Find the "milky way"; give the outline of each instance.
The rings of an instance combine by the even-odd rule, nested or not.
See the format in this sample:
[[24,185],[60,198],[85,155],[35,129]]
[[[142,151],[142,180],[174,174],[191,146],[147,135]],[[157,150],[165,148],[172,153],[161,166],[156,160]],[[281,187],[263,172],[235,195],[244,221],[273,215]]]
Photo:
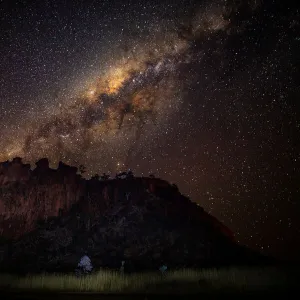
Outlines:
[[1,104],[1,161],[20,156],[33,165],[39,158],[48,157],[54,168],[60,160],[73,165],[85,164],[88,176],[104,172],[113,173],[131,168],[138,176],[151,173],[178,184],[180,189],[235,231],[239,241],[266,252],[280,256],[300,230],[296,221],[294,196],[299,192],[294,181],[298,159],[295,141],[299,125],[297,106],[293,100],[299,95],[299,82],[297,76],[299,41],[297,34],[299,10],[262,1],[219,1],[152,1],[106,2],[88,1],[75,4],[45,1],[40,7],[26,2],[5,2],[1,3],[2,23],[0,96]]
[[[181,83],[180,74],[181,69],[201,60],[205,55],[205,51],[193,51],[192,42],[205,40],[216,33],[225,31],[230,23],[225,17],[225,8],[215,3],[212,7],[205,5],[199,6],[197,12],[191,17],[187,23],[179,19],[179,25],[174,21],[154,23],[146,22],[149,29],[146,35],[142,33],[137,37],[128,40],[114,49],[108,55],[104,53],[100,66],[99,75],[88,84],[72,98],[67,96],[53,112],[46,111],[47,117],[43,113],[42,120],[36,120],[28,115],[22,127],[26,130],[15,145],[7,144],[2,153],[3,158],[10,158],[18,155],[32,162],[39,157],[49,157],[53,165],[57,164],[61,160],[74,164],[85,164],[92,173],[100,170],[115,171],[117,166],[125,169],[134,164],[133,159],[135,152],[141,152],[146,142],[161,131],[167,129],[169,125],[168,121],[184,108],[183,90],[193,79],[187,78],[188,82]],[[101,162],[99,167],[99,158]]]

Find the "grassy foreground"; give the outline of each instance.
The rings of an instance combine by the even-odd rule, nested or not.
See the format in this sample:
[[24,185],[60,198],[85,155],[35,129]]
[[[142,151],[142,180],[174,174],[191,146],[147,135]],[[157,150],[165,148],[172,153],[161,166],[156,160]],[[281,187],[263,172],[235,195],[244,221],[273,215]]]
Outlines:
[[4,274],[0,275],[0,288],[8,288],[14,290],[46,291],[65,292],[86,292],[109,293],[139,293],[143,292],[150,293],[191,293],[217,291],[225,291],[244,292],[285,289],[293,286],[293,282],[295,278],[299,277],[299,272],[291,272],[270,267],[268,268],[242,268],[218,269],[190,270],[186,269],[177,271],[169,272],[162,276],[158,273],[147,273],[141,274],[123,275],[117,272],[105,271],[101,271],[85,277],[78,278],[72,275],[54,274],[30,275],[23,277],[18,277]]

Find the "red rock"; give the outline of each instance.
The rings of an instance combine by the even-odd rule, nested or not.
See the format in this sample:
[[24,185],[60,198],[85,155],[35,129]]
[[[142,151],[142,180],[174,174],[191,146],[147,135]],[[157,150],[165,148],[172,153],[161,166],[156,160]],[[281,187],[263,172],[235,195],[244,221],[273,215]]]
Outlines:
[[[67,212],[76,204],[80,212],[91,220],[104,214],[108,208],[119,203],[133,207],[137,204],[145,207],[150,205],[154,207],[157,215],[163,218],[180,218],[184,220],[192,219],[209,224],[232,240],[233,236],[230,230],[216,219],[205,212],[202,208],[192,204],[190,200],[182,195],[176,188],[165,181],[158,178],[142,177],[103,181],[95,180],[86,180],[77,174],[78,169],[60,162],[57,170],[49,168],[49,162],[47,158],[40,159],[36,164],[36,168],[31,172],[29,164],[23,164],[21,158],[16,158],[12,161],[0,163],[0,187],[3,187],[0,197],[0,234],[8,238],[16,238],[35,229],[38,220],[46,220],[51,217],[59,216],[62,212]],[[149,192],[153,197],[153,202],[146,204],[144,199],[149,198]],[[163,203],[155,199],[155,194],[164,199]]]

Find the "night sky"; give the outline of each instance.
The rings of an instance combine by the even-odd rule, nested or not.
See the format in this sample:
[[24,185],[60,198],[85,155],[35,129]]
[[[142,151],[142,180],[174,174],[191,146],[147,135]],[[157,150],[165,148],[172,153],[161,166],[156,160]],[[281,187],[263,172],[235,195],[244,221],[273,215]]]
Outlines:
[[299,104],[300,10],[285,1],[227,1],[223,0],[201,1],[183,0],[173,1],[99,1],[35,0],[28,1],[0,0],[0,162],[20,156],[33,164],[40,158],[48,156],[54,168],[60,160],[73,165],[85,165],[89,176],[104,172],[113,174],[131,168],[137,176],[152,174],[177,184],[181,191],[231,228],[238,241],[262,252],[284,258],[297,258],[300,250],[299,164],[300,108]]

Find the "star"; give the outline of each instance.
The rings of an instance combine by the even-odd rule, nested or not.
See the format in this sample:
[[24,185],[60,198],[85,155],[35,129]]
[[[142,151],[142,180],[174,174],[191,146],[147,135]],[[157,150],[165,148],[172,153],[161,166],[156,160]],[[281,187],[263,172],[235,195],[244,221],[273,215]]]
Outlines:
[[18,155],[33,166],[39,158],[48,157],[53,168],[61,160],[74,166],[84,165],[87,171],[85,176],[110,170],[112,174],[131,168],[137,176],[154,172],[156,176],[178,184],[179,190],[223,222],[235,233],[241,243],[277,257],[298,256],[299,249],[294,241],[299,241],[299,229],[297,196],[299,191],[296,181],[298,166],[297,134],[299,127],[298,49],[299,45],[298,10],[289,3],[283,5],[276,1],[271,5],[266,1],[232,1],[214,0],[209,2],[192,0],[158,1],[127,1],[125,5],[115,1],[100,1],[68,2],[62,7],[59,1],[42,1],[39,6],[29,1],[3,1],[0,5],[2,20],[1,32],[0,93],[0,161],[11,160]]

